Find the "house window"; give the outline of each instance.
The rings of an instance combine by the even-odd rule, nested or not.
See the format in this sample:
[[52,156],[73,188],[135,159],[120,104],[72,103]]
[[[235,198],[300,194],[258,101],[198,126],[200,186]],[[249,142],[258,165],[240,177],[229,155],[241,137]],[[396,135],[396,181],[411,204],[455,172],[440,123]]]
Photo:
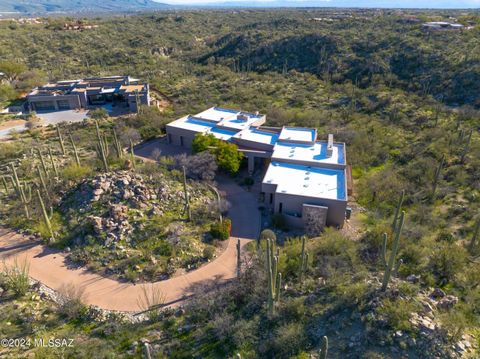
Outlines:
[[283,204],[281,201],[279,204],[279,211],[277,212],[282,213],[283,209]]
[[167,140],[168,138],[168,143],[171,144],[172,142],[172,135],[170,134],[168,134]]
[[184,146],[184,143],[183,136],[180,136],[180,146]]
[[270,193],[270,197],[269,202],[271,205],[273,202],[273,193]]

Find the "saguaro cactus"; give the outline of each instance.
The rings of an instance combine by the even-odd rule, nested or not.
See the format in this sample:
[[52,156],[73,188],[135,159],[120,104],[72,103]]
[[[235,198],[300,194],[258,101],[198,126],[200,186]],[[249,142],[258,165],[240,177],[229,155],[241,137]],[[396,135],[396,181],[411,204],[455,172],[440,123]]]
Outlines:
[[[395,236],[391,253],[387,263],[387,257],[386,253],[387,245],[387,240],[388,238],[386,234],[384,234],[383,255],[384,263],[386,266],[383,280],[382,285],[382,291],[386,290],[392,274],[398,271],[398,267],[396,266],[396,256],[398,251],[401,233],[404,223],[405,216],[405,212],[403,210],[400,217],[399,223],[395,231]],[[398,265],[398,266],[402,263],[399,260]]]
[[77,166],[80,166],[80,161],[77,149],[75,143],[71,134],[69,134],[69,138],[73,149],[75,161],[76,161]]
[[27,185],[26,181],[22,184],[19,179],[14,165],[12,164],[11,163],[11,167],[13,174],[12,179],[12,183],[17,194],[20,200],[24,206],[24,210],[25,214],[28,219],[30,218],[30,215],[28,206],[31,201],[32,198],[31,193],[31,186]]
[[123,152],[122,147],[118,139],[115,129],[113,129],[113,141],[115,150],[118,158],[122,158],[123,156]]
[[187,189],[186,176],[186,171],[185,166],[182,166],[183,172],[183,179],[184,197],[185,203],[184,208],[184,212],[187,213],[187,217],[190,222],[192,220],[192,216],[191,211],[189,197]]
[[282,276],[278,271],[278,255],[274,255],[274,246],[270,239],[267,239],[267,246],[266,255],[267,267],[268,289],[268,304],[269,314],[273,315],[275,311],[275,304],[279,302],[280,298],[280,292]]
[[98,143],[97,144],[97,153],[103,164],[105,172],[109,172],[109,168],[107,159],[108,155],[108,144],[106,138],[101,135],[98,123],[99,122],[95,121],[95,125],[96,129]]
[[445,159],[445,155],[443,155],[439,164],[436,170],[433,183],[432,186],[432,190],[431,199],[433,200],[435,196],[435,195],[439,180],[440,180],[442,170],[444,165]]
[[59,175],[57,167],[53,157],[53,154],[51,149],[49,146],[48,151],[50,160],[56,177],[60,176]]
[[401,195],[399,200],[395,211],[394,218],[392,225],[392,231],[396,231],[395,230],[397,226],[398,218],[399,214],[400,214],[404,199],[405,194],[405,190],[402,190]]
[[135,168],[135,157],[133,141],[130,138],[130,151],[132,166],[134,170]]
[[472,252],[474,251],[477,244],[479,233],[480,235],[480,218],[478,218],[475,226],[474,232],[470,241],[469,248],[470,252]]
[[462,151],[461,158],[461,163],[463,164],[465,161],[465,159],[469,151],[472,137],[473,133],[473,130],[470,130],[469,134],[466,141],[465,145]]
[[66,155],[66,151],[64,143],[63,138],[58,125],[57,124],[56,129],[58,137],[58,141],[59,141],[61,149],[63,155]]
[[241,242],[239,238],[237,241],[236,247],[237,251],[237,277],[240,277],[241,273]]
[[51,219],[52,213],[50,217],[49,216],[46,211],[45,205],[42,198],[39,190],[37,189],[36,191],[39,202],[42,210],[42,214],[46,225],[49,232],[52,240],[54,240],[55,239],[53,230],[50,219]]
[[305,250],[305,240],[306,242],[305,236],[302,236],[302,247],[301,251],[300,276],[300,280],[303,284],[303,282],[308,265],[308,254]]
[[322,341],[321,347],[319,351],[319,359],[325,359],[327,358],[328,350],[328,338],[327,336],[323,336]]
[[44,192],[47,196],[47,197],[49,196],[48,191],[48,190],[45,179],[43,176],[42,172],[38,166],[37,167],[37,172],[39,177],[40,183],[42,187]]
[[43,154],[39,148],[37,148],[37,150],[40,160],[42,167],[43,170],[47,178],[49,177],[49,172],[47,168],[46,163],[44,159]]

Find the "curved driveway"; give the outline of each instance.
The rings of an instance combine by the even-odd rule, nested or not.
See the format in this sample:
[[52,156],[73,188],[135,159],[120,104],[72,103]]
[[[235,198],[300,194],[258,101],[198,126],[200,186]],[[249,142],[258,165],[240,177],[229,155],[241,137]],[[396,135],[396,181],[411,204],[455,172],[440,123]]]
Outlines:
[[[16,258],[20,263],[26,259],[29,264],[31,277],[54,289],[58,290],[65,284],[71,283],[84,289],[86,303],[110,310],[131,311],[137,311],[141,309],[138,304],[138,300],[142,295],[144,285],[151,291],[151,284],[140,284],[123,283],[91,272],[82,268],[73,269],[67,265],[65,254],[44,246],[23,236],[4,228],[0,228],[0,259],[11,265]],[[156,282],[152,285],[165,295],[167,305],[176,305],[196,293],[201,293],[204,289],[221,283],[236,276],[236,246],[237,238],[241,238],[242,247],[250,240],[257,238],[260,230],[260,217],[256,196],[252,193],[246,191],[231,179],[223,176],[218,182],[219,189],[225,193],[228,200],[232,205],[227,216],[232,219],[232,236],[229,240],[226,250],[213,261],[192,272],[163,281]],[[141,149],[137,150],[137,154],[143,154]]]

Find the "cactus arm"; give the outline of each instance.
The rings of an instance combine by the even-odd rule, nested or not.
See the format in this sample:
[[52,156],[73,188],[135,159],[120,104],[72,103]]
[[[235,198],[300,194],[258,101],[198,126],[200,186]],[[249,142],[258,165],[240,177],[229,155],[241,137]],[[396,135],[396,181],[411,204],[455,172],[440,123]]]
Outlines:
[[278,303],[280,299],[280,291],[282,279],[282,274],[280,273],[277,274],[276,285],[276,296],[275,301]]

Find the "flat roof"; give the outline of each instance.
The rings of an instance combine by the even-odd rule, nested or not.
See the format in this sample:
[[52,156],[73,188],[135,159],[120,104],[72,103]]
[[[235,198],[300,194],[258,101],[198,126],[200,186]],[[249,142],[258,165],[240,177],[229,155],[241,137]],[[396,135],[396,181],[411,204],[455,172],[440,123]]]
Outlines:
[[225,141],[230,141],[230,140],[233,136],[237,134],[237,131],[228,130],[215,127],[213,127],[207,132],[213,134],[216,138],[221,139]]
[[230,109],[214,106],[193,116],[200,119],[204,119],[215,122],[226,121],[237,120],[237,116],[241,114],[245,115],[255,120],[259,119],[263,117],[263,115],[233,109]]
[[250,128],[243,130],[235,135],[234,137],[237,138],[255,142],[259,143],[268,144],[274,145],[276,143],[279,136],[277,133],[258,129],[254,128]]
[[312,145],[284,142],[277,142],[273,149],[272,159],[283,160],[293,160],[302,161],[317,162],[320,164],[324,163],[335,164],[345,164],[344,144],[334,143],[333,147],[332,156],[328,157],[327,154],[327,142],[321,141],[323,142],[316,142]]
[[278,140],[286,141],[290,140],[293,141],[297,141],[312,142],[316,140],[316,131],[310,128],[290,127],[283,127]]
[[211,123],[206,121],[199,120],[189,115],[169,123],[167,126],[171,126],[173,127],[180,128],[196,132],[206,132],[213,128],[214,124]]
[[273,161],[268,168],[264,178],[263,183],[277,185],[276,193],[281,193],[311,197],[339,200],[346,200],[345,179],[345,169],[334,169],[315,167],[282,162]]

